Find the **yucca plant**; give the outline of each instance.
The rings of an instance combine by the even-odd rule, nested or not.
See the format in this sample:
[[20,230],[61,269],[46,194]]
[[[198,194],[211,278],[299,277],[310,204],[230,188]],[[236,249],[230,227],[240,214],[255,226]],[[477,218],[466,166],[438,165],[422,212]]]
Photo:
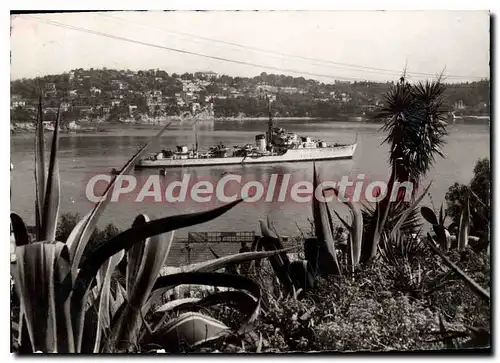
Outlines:
[[[109,240],[92,247],[85,257],[84,251],[100,217],[109,201],[109,194],[117,180],[130,171],[152,143],[158,140],[167,128],[168,124],[147,144],[130,159],[110,183],[97,204],[75,227],[65,243],[55,240],[60,198],[58,164],[57,159],[60,112],[55,124],[48,170],[45,170],[42,107],[40,99],[37,119],[35,161],[36,198],[35,205],[37,242],[29,243],[26,227],[19,216],[12,214],[12,219],[16,243],[16,262],[10,266],[15,283],[15,291],[20,302],[20,319],[16,338],[22,352],[99,352],[126,351],[137,345],[144,325],[144,317],[163,293],[181,284],[203,284],[211,286],[226,286],[244,291],[254,303],[249,322],[257,317],[260,303],[260,293],[250,279],[227,274],[213,273],[229,264],[272,256],[282,251],[262,252],[253,252],[225,257],[186,267],[180,272],[159,277],[159,272],[168,255],[173,239],[174,230],[209,221],[223,214],[238,204],[241,200],[209,211],[150,220],[145,216],[138,217],[132,227]],[[168,327],[164,337],[165,344],[171,344],[174,351],[179,343],[172,335],[185,334],[188,344],[200,343],[201,330],[205,335],[201,341],[212,339],[223,331],[219,323],[195,314],[181,317],[167,323]],[[124,286],[112,278],[112,274],[126,254],[127,258],[126,282]],[[224,302],[233,301],[229,296],[219,297]]]
[[[442,107],[445,88],[440,79],[430,82],[411,84],[403,77],[386,93],[384,105],[377,114],[376,119],[385,122],[380,131],[389,132],[383,143],[388,143],[390,147],[389,158],[391,169],[388,186],[388,195],[373,208],[365,209],[365,228],[361,261],[367,263],[375,258],[380,240],[381,232],[392,229],[386,225],[391,218],[393,204],[390,200],[395,182],[411,182],[414,186],[414,191],[435,161],[435,155],[443,156],[441,148],[444,143],[444,139],[447,134],[446,127],[446,113]],[[398,191],[398,201],[403,201],[406,192]]]

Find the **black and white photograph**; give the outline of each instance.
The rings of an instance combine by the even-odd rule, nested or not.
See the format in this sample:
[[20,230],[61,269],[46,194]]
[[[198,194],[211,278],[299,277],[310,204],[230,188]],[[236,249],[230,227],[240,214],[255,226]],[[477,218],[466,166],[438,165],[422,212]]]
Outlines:
[[10,11],[10,187],[10,229],[10,353],[15,355],[44,354],[245,354],[430,353],[491,355],[492,351],[492,214],[491,45],[494,17],[488,9],[480,10],[220,10],[76,11]]

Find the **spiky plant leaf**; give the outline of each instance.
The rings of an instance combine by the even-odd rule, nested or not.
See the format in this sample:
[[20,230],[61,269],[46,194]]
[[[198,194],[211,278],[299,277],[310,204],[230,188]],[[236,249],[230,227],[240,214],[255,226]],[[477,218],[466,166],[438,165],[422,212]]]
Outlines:
[[173,300],[161,306],[155,310],[155,314],[161,313],[185,311],[194,311],[203,308],[208,308],[212,306],[223,304],[235,308],[246,316],[251,316],[253,313],[257,303],[257,299],[247,292],[235,290],[236,291],[224,291],[210,294],[203,298],[189,298]]
[[437,81],[413,84],[403,81],[396,84],[388,91],[384,105],[376,117],[385,122],[382,131],[389,133],[384,142],[390,145],[390,161],[392,166],[397,159],[403,159],[396,170],[396,179],[402,182],[409,181],[418,184],[421,178],[426,175],[435,160],[435,155],[443,156],[442,149],[444,138],[447,134],[445,118],[446,113],[442,106],[443,102],[444,85],[439,78]]
[[193,306],[202,299],[200,298],[183,298],[181,299],[177,299],[169,301],[155,309],[154,312],[156,314],[165,314],[177,309],[179,310],[186,307],[189,308]]
[[49,164],[47,176],[47,182],[44,197],[44,202],[43,209],[41,213],[41,231],[40,240],[55,240],[56,234],[60,203],[60,179],[58,161],[57,155],[59,146],[59,128],[61,109],[59,105],[59,107],[53,133],[51,148]]
[[261,293],[260,286],[251,279],[244,276],[221,273],[192,271],[162,276],[158,278],[153,289],[153,294],[161,294],[177,286],[190,284],[195,285],[202,285],[222,287],[226,287],[235,289],[248,291],[255,300],[251,313],[247,316],[247,320],[249,323],[255,321],[259,312],[261,297]]
[[204,212],[182,215],[166,217],[135,226],[123,232],[111,239],[92,249],[81,267],[74,284],[73,293],[71,297],[72,314],[73,324],[79,329],[75,332],[77,344],[81,344],[81,334],[83,327],[83,317],[82,313],[83,302],[89,287],[98,270],[107,259],[122,250],[128,250],[135,244],[147,238],[172,231],[176,229],[206,222],[218,217],[242,201],[239,200],[232,203]]
[[16,246],[20,246],[24,245],[29,244],[30,241],[26,226],[25,225],[21,217],[14,213],[11,213],[10,217],[11,219],[12,229],[14,234],[16,245]]
[[[133,245],[126,253],[127,259],[126,274],[125,272],[126,282],[125,288],[129,295],[130,294],[136,282],[139,271],[141,267],[141,262],[142,262],[147,239],[146,239]],[[136,226],[141,225],[150,221],[150,219],[146,214],[142,214],[137,216],[132,225],[132,227]],[[130,298],[130,295],[127,296]]]
[[441,204],[439,216],[439,224],[443,226],[444,226],[445,220],[446,219],[446,215],[444,214],[444,210],[443,208],[444,206],[442,202]]
[[86,246],[97,224],[98,219],[102,214],[109,201],[108,197],[111,191],[112,191],[117,180],[132,170],[136,164],[144,155],[150,146],[159,140],[164,131],[169,127],[170,123],[168,123],[159,131],[157,135],[153,138],[144,146],[127,162],[116,176],[112,180],[101,197],[99,201],[92,210],[84,219],[82,224],[79,223],[75,228],[74,234],[74,238],[67,242],[73,263],[74,273],[76,273],[76,269],[78,268]]
[[45,187],[46,183],[45,158],[44,133],[43,120],[42,99],[42,95],[40,95],[39,99],[35,135],[35,184],[36,192],[35,209],[36,235],[37,241],[41,241],[42,221],[42,209],[44,205]]
[[74,291],[72,299],[77,300],[82,298],[86,292],[90,283],[100,267],[108,258],[122,250],[129,250],[133,245],[150,237],[182,228],[206,222],[216,218],[223,214],[242,201],[239,200],[217,208],[203,212],[166,217],[144,223],[133,227],[123,232],[111,239],[93,248],[89,253],[89,257],[86,258],[76,278]]
[[465,205],[462,211],[460,219],[460,225],[458,235],[458,247],[459,251],[464,250],[467,246],[469,238],[470,211],[469,204],[469,199],[467,196],[466,200]]
[[[119,317],[109,339],[108,343],[113,344],[107,348],[116,347],[123,349],[125,344],[136,344],[139,336],[139,330],[142,324],[141,309],[149,297],[152,289],[161,269],[167,259],[173,240],[174,232],[170,232],[172,233],[156,235],[145,240],[144,244],[144,248],[140,262],[140,266],[136,274],[133,285],[129,286],[128,297],[125,309]],[[145,225],[149,218],[145,217],[140,223],[136,218],[136,226]]]
[[192,312],[182,314],[171,320],[157,333],[161,338],[165,345],[168,346],[169,352],[176,352],[180,350],[183,344],[191,347],[195,347],[201,344],[221,338],[230,333],[231,329],[221,322],[215,319],[203,314]]
[[94,353],[100,353],[101,341],[102,334],[109,334],[108,330],[111,322],[111,306],[112,301],[111,284],[111,277],[117,266],[124,256],[124,252],[122,251],[113,256],[99,269],[103,271],[104,278],[100,286],[98,314],[98,320],[95,344],[94,347]]
[[15,282],[15,287],[20,300],[22,314],[30,340],[32,351],[53,352],[74,352],[71,322],[68,312],[64,308],[64,297],[68,289],[68,285],[71,281],[68,250],[65,244],[58,242],[52,243],[39,242],[16,247],[16,263],[12,271]]
[[421,206],[421,213],[423,218],[428,222],[433,225],[437,225],[440,223],[439,222],[436,215],[433,210],[427,207],[423,206],[422,208]]
[[419,197],[415,198],[409,205],[405,206],[405,210],[399,215],[397,221],[394,226],[391,232],[391,234],[400,233],[402,228],[403,224],[408,221],[408,219],[415,210],[417,210],[418,205],[427,194],[427,192],[432,184],[432,182],[429,183],[429,184],[424,190]]
[[[333,225],[329,209],[326,203],[322,203],[316,198],[312,198],[312,202],[313,216],[316,236],[320,245],[319,265],[320,272],[328,274],[341,275],[341,270],[338,262],[333,235]],[[313,190],[317,190],[319,177],[318,177],[315,164],[313,164]],[[325,197],[324,190],[322,190],[323,197]]]
[[[351,268],[353,268],[358,265],[360,260],[363,235],[363,217],[362,212],[358,205],[350,198],[342,202],[349,207],[349,208],[353,217],[353,222],[351,226],[347,225],[347,222],[344,221],[336,211],[334,211],[336,215],[346,227],[350,231],[349,252],[349,264]],[[336,196],[339,196],[339,190],[335,188],[332,188]]]

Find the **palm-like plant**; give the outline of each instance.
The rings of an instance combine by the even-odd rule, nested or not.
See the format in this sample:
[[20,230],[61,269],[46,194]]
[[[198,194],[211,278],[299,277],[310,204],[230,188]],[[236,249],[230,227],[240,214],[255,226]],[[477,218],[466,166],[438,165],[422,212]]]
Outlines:
[[[412,183],[414,192],[435,161],[435,155],[443,156],[441,148],[444,143],[444,138],[447,134],[445,118],[445,113],[442,107],[443,101],[444,86],[440,80],[422,83],[410,84],[403,77],[387,92],[385,103],[375,117],[385,123],[380,131],[388,132],[388,136],[382,142],[390,144],[389,158],[391,169],[391,174],[388,184],[388,192],[385,198],[373,208],[365,208],[365,231],[363,243],[363,252],[361,260],[367,262],[374,259],[376,254],[382,233],[387,229],[387,223],[393,219],[393,214],[398,209],[407,207],[407,203],[402,202],[405,197],[404,188],[398,191],[398,203],[405,203],[397,209],[390,200],[396,182],[402,183],[407,182]],[[415,218],[411,218],[404,228],[411,230],[419,229]],[[412,212],[415,217],[416,212]]]
[[378,113],[376,117],[384,122],[383,131],[389,133],[383,142],[390,144],[390,151],[389,158],[396,181],[403,182],[407,181],[418,184],[423,176],[428,172],[435,160],[435,155],[443,156],[442,149],[444,138],[447,134],[446,127],[446,114],[442,107],[443,103],[443,95],[445,88],[439,79],[435,81],[428,81],[424,83],[410,84],[403,78],[386,93],[385,104]]

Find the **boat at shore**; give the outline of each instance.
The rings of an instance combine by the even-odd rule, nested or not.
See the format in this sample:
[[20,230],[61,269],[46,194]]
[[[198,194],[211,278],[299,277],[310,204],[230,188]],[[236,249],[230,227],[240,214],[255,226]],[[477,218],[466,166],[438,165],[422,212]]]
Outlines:
[[250,144],[239,146],[227,147],[221,143],[204,152],[198,150],[197,136],[195,131],[196,139],[196,146],[190,150],[186,145],[178,146],[176,150],[162,150],[139,161],[135,168],[169,168],[224,165],[247,164],[280,163],[348,159],[353,158],[357,145],[357,139],[351,144],[330,144],[321,140],[314,140],[309,137],[303,137],[274,126],[270,111],[268,130],[265,134],[258,134],[255,138],[255,144]]

